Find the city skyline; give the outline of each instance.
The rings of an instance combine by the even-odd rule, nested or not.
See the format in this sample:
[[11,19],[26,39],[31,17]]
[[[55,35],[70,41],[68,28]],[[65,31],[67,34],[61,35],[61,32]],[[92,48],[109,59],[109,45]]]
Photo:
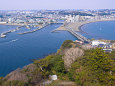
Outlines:
[[52,10],[63,9],[115,9],[114,2],[115,4],[115,0],[100,0],[102,1],[98,0],[94,0],[92,3],[92,0],[17,0],[19,1],[15,0],[10,0],[10,3],[9,0],[3,0],[1,1],[0,10],[35,10],[48,9]]

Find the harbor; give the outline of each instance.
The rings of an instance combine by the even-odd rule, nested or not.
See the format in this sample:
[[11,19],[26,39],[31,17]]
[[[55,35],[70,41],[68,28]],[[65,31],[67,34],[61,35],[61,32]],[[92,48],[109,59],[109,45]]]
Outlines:
[[23,26],[19,26],[17,27],[16,28],[16,29],[9,30],[5,32],[1,33],[0,37],[3,38],[5,38],[8,33],[14,32],[20,30],[21,27],[23,27]]
[[46,25],[39,27],[38,28],[31,31],[24,32],[22,33],[17,33],[20,34],[26,34],[35,32],[49,25],[50,24],[46,24]]
[[[38,28],[31,31],[22,32],[17,34],[23,35],[22,34],[28,34],[28,33],[32,33],[37,31],[49,25],[49,24],[63,24],[64,22],[57,22],[57,21],[52,23],[49,23],[49,24],[44,24],[39,26],[40,27],[32,25],[31,26],[38,27]],[[21,24],[16,29],[11,30],[2,33],[2,32],[0,36],[1,38],[5,38],[7,34],[13,32],[20,30],[19,28],[21,28],[21,27],[26,27],[27,29],[31,29],[31,27],[29,25],[23,25]],[[11,24],[11,25],[15,25],[15,24]],[[6,25],[6,24],[3,24],[3,25]],[[10,24],[9,24],[10,25]]]

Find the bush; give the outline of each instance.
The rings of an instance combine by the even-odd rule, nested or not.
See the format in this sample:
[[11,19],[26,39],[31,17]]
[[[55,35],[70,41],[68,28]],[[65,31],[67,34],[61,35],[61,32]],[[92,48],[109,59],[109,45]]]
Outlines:
[[28,84],[24,82],[20,81],[6,81],[6,82],[1,85],[4,86],[28,86]]
[[[115,78],[115,73],[114,66],[115,68],[113,60],[100,48],[97,48],[95,49],[85,51],[85,55],[82,57],[77,59],[75,63],[73,63],[71,68],[69,72],[68,71],[68,75],[69,79],[76,82],[78,86],[114,86],[115,84],[114,82]],[[115,55],[114,56],[113,53],[112,52],[112,57],[113,55],[114,57]]]
[[73,47],[72,46],[73,41],[71,40],[68,40],[64,41],[61,47],[63,48],[61,49],[69,48]]
[[62,55],[50,55],[45,58],[40,60],[38,60],[34,61],[34,65],[35,63],[39,69],[41,66],[41,70],[40,71],[44,78],[48,78],[48,76],[53,74],[62,75],[66,73],[64,66],[64,62],[62,58]]

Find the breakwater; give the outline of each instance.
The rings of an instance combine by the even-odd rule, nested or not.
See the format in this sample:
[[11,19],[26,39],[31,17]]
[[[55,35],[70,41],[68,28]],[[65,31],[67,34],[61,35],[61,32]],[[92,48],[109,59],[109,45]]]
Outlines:
[[9,30],[0,34],[1,39],[2,38],[5,38],[8,33],[14,32],[20,30],[21,27],[22,27],[24,26],[19,26],[17,27],[16,28],[16,29]]
[[40,27],[36,29],[31,31],[27,31],[22,33],[17,33],[20,34],[26,34],[35,32],[49,25],[50,24],[46,24],[46,25]]

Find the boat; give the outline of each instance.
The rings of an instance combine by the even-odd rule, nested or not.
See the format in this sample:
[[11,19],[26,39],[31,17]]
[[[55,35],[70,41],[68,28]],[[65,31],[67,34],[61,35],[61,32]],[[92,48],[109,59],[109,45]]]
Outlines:
[[11,41],[14,42],[18,40],[19,39],[16,39],[14,40]]

